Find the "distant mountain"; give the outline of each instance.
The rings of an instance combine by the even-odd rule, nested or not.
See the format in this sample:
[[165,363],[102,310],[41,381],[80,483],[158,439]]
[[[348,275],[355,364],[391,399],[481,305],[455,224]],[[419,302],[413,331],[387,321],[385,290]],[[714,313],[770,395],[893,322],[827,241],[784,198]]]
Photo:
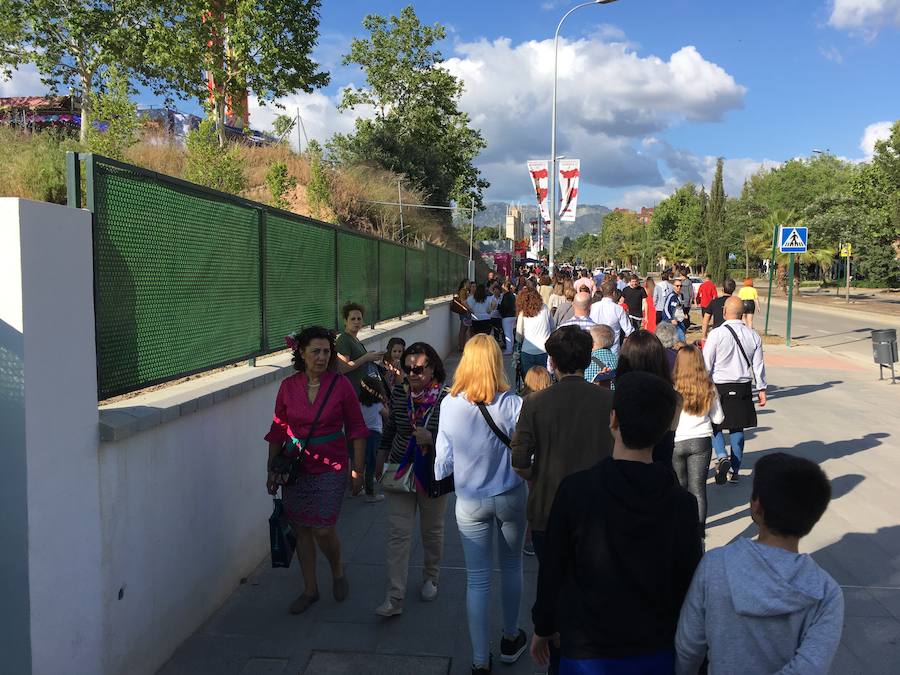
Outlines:
[[[560,222],[557,234],[558,244],[562,246],[562,239],[567,236],[574,239],[583,234],[588,233],[597,234],[600,230],[603,217],[612,210],[604,206],[578,203],[577,208],[576,222],[572,223]],[[476,227],[494,227],[505,226],[506,213],[508,204],[504,202],[485,202],[485,211],[476,214],[475,221]],[[527,231],[528,223],[533,219],[538,219],[538,209],[536,205],[520,205]]]

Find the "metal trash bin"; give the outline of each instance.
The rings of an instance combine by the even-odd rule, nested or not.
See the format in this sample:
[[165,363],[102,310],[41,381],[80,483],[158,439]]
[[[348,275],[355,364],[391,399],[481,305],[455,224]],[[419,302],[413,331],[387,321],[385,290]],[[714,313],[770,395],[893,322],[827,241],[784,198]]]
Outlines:
[[873,358],[875,363],[879,365],[879,380],[883,379],[882,373],[884,368],[891,368],[891,383],[896,383],[893,363],[898,363],[898,354],[897,333],[896,329],[877,329],[871,331],[871,336],[873,348]]

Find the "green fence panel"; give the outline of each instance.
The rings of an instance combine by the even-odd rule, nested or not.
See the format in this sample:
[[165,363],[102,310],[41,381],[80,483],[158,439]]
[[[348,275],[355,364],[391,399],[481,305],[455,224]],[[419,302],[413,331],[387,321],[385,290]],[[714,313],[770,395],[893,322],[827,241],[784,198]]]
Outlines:
[[426,281],[425,276],[425,250],[406,249],[406,314],[421,311],[424,307]]
[[229,202],[202,189],[164,180],[95,158],[93,180],[94,238],[99,396],[104,398],[236,360],[260,350],[259,211],[237,201]]
[[284,347],[284,337],[298,328],[316,325],[332,327],[335,322],[336,290],[334,269],[335,251],[335,232],[333,228],[296,217],[269,212],[266,223],[266,252],[265,261],[267,350],[276,350]]
[[[365,308],[364,319],[366,324],[376,323],[378,312],[378,240],[338,230],[337,237],[338,248],[337,253],[338,311],[347,302],[359,303]],[[343,329],[343,319],[340,315],[338,329]]]
[[382,320],[401,316],[404,312],[405,304],[405,291],[404,278],[406,274],[405,265],[405,247],[382,240],[379,244],[379,298],[380,316]]

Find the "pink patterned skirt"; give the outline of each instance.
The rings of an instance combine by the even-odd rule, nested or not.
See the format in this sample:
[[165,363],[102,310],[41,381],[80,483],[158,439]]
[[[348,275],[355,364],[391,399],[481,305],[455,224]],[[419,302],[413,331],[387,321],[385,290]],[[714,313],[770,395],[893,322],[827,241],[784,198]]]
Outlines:
[[300,473],[296,484],[283,488],[283,503],[286,515],[291,522],[301,527],[320,528],[329,528],[335,525],[339,516],[345,492],[347,488],[347,472],[330,470],[319,474]]

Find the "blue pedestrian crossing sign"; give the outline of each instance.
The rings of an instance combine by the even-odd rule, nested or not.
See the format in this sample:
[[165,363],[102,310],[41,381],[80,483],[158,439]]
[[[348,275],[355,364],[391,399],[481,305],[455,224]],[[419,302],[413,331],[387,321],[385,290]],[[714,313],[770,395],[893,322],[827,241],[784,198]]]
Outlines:
[[803,253],[807,252],[808,232],[808,227],[790,226],[781,226],[779,230],[779,250],[783,253]]

